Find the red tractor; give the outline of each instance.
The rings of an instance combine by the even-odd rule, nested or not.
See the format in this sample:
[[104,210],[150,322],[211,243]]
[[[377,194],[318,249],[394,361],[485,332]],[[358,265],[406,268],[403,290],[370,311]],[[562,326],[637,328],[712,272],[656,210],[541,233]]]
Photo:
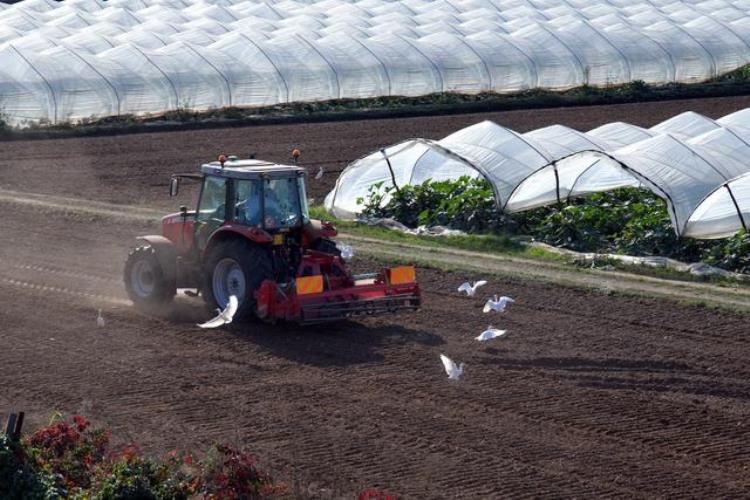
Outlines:
[[203,165],[199,173],[175,174],[170,181],[170,196],[177,195],[181,180],[192,179],[201,183],[198,205],[193,212],[182,206],[179,212],[162,218],[162,235],[138,236],[139,245],[129,254],[123,273],[127,294],[138,308],[149,312],[163,308],[172,301],[178,288],[197,289],[191,295],[200,293],[210,308],[224,308],[233,294],[240,304],[235,318],[254,316],[271,321],[280,319],[308,323],[328,321],[364,314],[375,314],[417,309],[422,301],[413,266],[386,267],[377,273],[354,275],[348,270],[340,249],[332,239],[338,234],[331,223],[309,219],[303,168],[253,160],[226,159],[222,154],[218,161]]

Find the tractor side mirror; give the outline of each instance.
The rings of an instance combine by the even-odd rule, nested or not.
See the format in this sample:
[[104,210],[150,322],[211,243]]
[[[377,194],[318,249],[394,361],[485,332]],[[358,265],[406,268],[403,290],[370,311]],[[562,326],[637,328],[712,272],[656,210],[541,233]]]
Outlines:
[[178,195],[179,191],[179,177],[172,177],[170,181],[169,191],[170,197],[174,197]]

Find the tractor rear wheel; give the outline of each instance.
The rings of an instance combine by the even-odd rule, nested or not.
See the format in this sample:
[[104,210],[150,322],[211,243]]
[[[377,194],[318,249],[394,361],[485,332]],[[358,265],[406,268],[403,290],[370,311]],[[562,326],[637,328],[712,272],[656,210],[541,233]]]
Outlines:
[[211,250],[205,260],[203,295],[209,309],[219,308],[224,310],[232,294],[238,299],[238,309],[234,319],[246,318],[255,314],[256,308],[255,293],[265,279],[273,279],[273,268],[271,256],[267,250],[249,242],[235,240],[224,243],[220,243]]
[[127,294],[137,308],[150,313],[159,312],[172,301],[176,293],[176,283],[165,278],[164,272],[156,254],[156,250],[150,244],[134,248],[128,256],[124,271],[124,278]]

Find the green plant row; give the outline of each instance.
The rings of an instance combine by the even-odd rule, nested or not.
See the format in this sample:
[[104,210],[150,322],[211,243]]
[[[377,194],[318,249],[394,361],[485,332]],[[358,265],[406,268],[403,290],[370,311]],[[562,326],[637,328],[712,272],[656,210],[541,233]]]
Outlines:
[[700,261],[728,270],[741,273],[750,273],[750,236],[743,232],[727,239],[710,241],[679,238],[674,232],[665,202],[648,190],[629,188],[600,193],[572,200],[560,206],[545,207],[516,214],[503,214],[497,210],[491,185],[484,179],[463,177],[453,181],[426,181],[422,184],[405,186],[398,190],[380,183],[371,186],[367,196],[357,200],[362,207],[362,217],[392,218],[410,227],[440,225],[476,234],[491,234],[505,237],[526,236],[555,246],[583,252],[615,253],[639,256],[664,256],[688,262]]

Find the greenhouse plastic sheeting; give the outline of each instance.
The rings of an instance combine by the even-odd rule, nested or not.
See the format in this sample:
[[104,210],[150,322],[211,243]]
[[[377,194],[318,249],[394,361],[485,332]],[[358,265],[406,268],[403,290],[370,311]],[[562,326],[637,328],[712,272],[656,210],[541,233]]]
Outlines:
[[[639,80],[652,84],[704,81],[750,62],[750,19],[746,0],[636,0],[632,2],[489,0],[87,0],[25,0],[12,5],[0,4],[0,111],[11,124],[73,121],[110,115],[158,113],[178,108],[207,109],[231,105],[254,106],[291,102],[388,96],[418,96],[436,92],[514,92],[534,88],[561,90],[585,84],[604,86]],[[150,65],[145,74],[129,74],[144,66],[143,59]],[[97,68],[106,68],[106,74],[97,75]],[[128,56],[139,53],[134,63]],[[150,90],[162,94],[145,96]]]
[[[750,131],[740,126],[720,126],[717,122],[688,111],[649,129],[651,134],[661,134],[614,149],[593,149],[565,157],[532,174],[519,184],[504,207],[507,211],[517,212],[587,194],[640,184],[651,189],[666,199],[677,232],[681,233],[689,216],[704,196],[718,185],[745,172],[750,169],[746,159],[750,153]],[[596,135],[602,131],[596,129],[586,135]],[[625,131],[632,126],[624,127],[622,123],[618,126]]]
[[[433,180],[455,179],[464,175],[484,177],[491,183],[499,210],[515,212],[564,201],[573,197],[625,187],[645,187],[665,199],[676,233],[698,237],[714,237],[727,234],[725,229],[713,229],[703,221],[712,216],[710,208],[697,210],[702,201],[718,187],[730,182],[738,182],[737,197],[750,208],[745,181],[731,181],[750,171],[750,110],[744,110],[715,121],[692,112],[683,113],[647,129],[620,122],[610,123],[584,133],[559,125],[550,126],[521,134],[487,121],[460,130],[439,141],[413,139],[373,153],[350,164],[342,173],[325,201],[326,208],[338,217],[353,218],[362,208],[358,200],[366,197],[375,183],[398,187]],[[736,231],[737,209],[733,214],[716,216]],[[725,203],[727,196],[719,191],[715,204]]]
[[555,162],[548,165],[526,178],[516,188],[503,208],[510,212],[517,212],[588,194],[624,187],[640,185],[640,181],[627,171],[623,169],[616,158],[601,154],[597,154],[593,151],[611,151],[637,143],[661,134],[669,134],[675,138],[687,139],[703,132],[719,128],[718,124],[705,116],[692,112],[685,112],[647,129],[620,122],[611,123],[589,131],[586,135],[596,139],[607,147],[582,148],[578,151],[591,150],[585,154],[567,155],[559,155]]
[[718,187],[702,201],[694,211],[687,222],[683,235],[690,237],[713,239],[731,236],[739,230],[748,230],[750,221],[750,173],[746,173]]

